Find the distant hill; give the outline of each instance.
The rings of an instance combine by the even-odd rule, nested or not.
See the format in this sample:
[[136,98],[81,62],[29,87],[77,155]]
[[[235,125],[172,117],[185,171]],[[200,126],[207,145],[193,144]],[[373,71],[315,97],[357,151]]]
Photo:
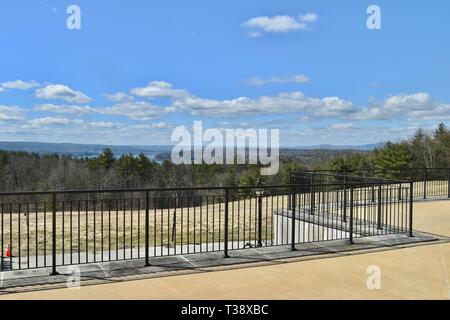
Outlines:
[[374,144],[354,145],[334,145],[326,144],[307,146],[294,147],[294,149],[305,150],[347,150],[366,151],[370,151],[384,146],[385,145],[384,141],[379,143]]
[[[56,143],[30,142],[0,142],[0,150],[11,151],[18,151],[33,152],[41,154],[51,154],[68,155],[76,157],[93,157],[98,155],[106,148],[111,148],[115,155],[119,156],[123,154],[138,154],[142,153],[153,158],[159,155],[170,155],[173,146],[168,145],[134,146],[112,145],[90,144]],[[323,151],[341,151],[346,150],[365,151],[369,151],[378,147],[382,147],[384,143],[372,144],[353,146],[348,145],[340,146],[324,144],[320,145],[292,147],[286,148],[282,148],[281,152],[298,150],[301,151],[318,150]]]
[[50,154],[69,155],[77,157],[89,157],[96,156],[102,152],[106,148],[111,148],[116,155],[128,154],[129,153],[136,154],[143,153],[147,155],[155,155],[160,153],[169,152],[172,148],[172,146],[122,146],[108,145],[92,144],[94,145],[86,144],[58,143],[26,142],[0,142],[0,150],[11,151],[18,151],[33,152],[41,154]]

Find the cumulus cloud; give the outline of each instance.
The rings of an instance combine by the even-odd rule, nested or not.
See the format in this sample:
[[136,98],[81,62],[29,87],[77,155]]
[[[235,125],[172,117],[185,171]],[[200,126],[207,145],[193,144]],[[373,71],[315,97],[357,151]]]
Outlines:
[[[368,120],[383,120],[398,117],[402,117],[407,119],[420,118],[432,120],[442,118],[449,118],[449,105],[439,103],[427,93],[421,92],[409,94],[401,94],[390,96],[380,103],[358,108],[350,101],[337,96],[321,97],[310,97],[299,91],[281,93],[277,95],[252,98],[243,96],[231,99],[210,99],[195,96],[186,90],[174,89],[170,83],[164,82],[151,82],[140,94],[150,97],[166,97],[172,99],[172,107],[168,108],[157,107],[156,105],[139,102],[125,105],[126,110],[130,109],[132,118],[137,118],[143,113],[150,114],[143,119],[154,119],[157,111],[163,116],[171,112],[180,111],[187,111],[194,115],[202,115],[214,117],[233,117],[241,115],[266,114],[278,113],[282,114],[291,113],[301,113],[310,120],[324,117],[363,121]],[[306,76],[300,75],[292,75],[284,77],[273,77],[268,79],[251,78],[251,85],[263,85],[269,83],[304,82],[308,80]],[[309,17],[304,19],[313,19]],[[113,109],[117,110],[117,106]]]
[[430,114],[436,113],[436,109],[439,105],[428,93],[418,92],[420,93],[408,94],[400,94],[391,96],[383,101],[384,102],[363,108],[358,112],[353,115],[354,119],[361,120],[382,120],[397,116],[407,117],[421,111],[424,111]]
[[37,87],[41,86],[40,85],[37,81],[30,81],[28,82],[20,80],[16,80],[14,81],[10,81],[4,82],[0,84],[0,93],[1,91],[12,90],[28,90]]
[[412,120],[418,120],[427,121],[438,120],[436,121],[450,120],[450,104],[438,104],[435,106],[430,110],[415,110],[410,112],[408,117]]
[[329,128],[336,130],[347,130],[358,129],[358,127],[352,123],[338,123],[330,126]]
[[171,84],[164,81],[152,81],[145,87],[135,88],[130,91],[132,95],[139,97],[150,98],[172,98],[172,99],[185,97],[190,94],[185,90],[173,89]]
[[94,108],[90,106],[68,105],[43,104],[34,107],[34,110],[38,111],[49,112],[64,114],[73,114],[80,115],[92,113],[96,110]]
[[104,97],[110,101],[116,102],[131,101],[135,99],[131,96],[123,92],[116,92],[118,93],[110,94],[104,94]]
[[163,122],[157,122],[159,123],[145,124],[141,124],[133,125],[132,128],[135,129],[169,129],[173,128],[173,126],[167,123]]
[[354,111],[353,104],[350,102],[337,97],[313,98],[307,96],[301,92],[291,92],[289,93],[281,93],[275,96],[264,96],[254,99],[246,97],[240,97],[235,99],[221,100],[204,99],[195,97],[190,97],[180,100],[174,102],[174,106],[179,109],[188,111],[195,115],[205,115],[214,117],[278,113],[306,112],[314,116],[336,116],[338,117],[346,115]]
[[305,14],[301,14],[298,18],[296,17],[285,15],[278,15],[270,17],[268,16],[261,16],[252,18],[246,21],[242,25],[242,27],[249,29],[248,35],[252,37],[256,37],[261,35],[264,33],[287,33],[297,31],[301,31],[308,30],[311,24],[318,20],[317,14],[313,13],[307,13]]
[[92,101],[92,99],[83,93],[79,91],[74,90],[69,87],[65,85],[59,84],[53,84],[45,86],[44,88],[37,89],[35,93],[35,97],[39,99],[54,100],[61,100],[72,103],[87,103]]
[[151,125],[153,129],[168,129],[172,127],[172,126],[164,122],[160,122],[158,123],[154,123]]
[[17,106],[12,106],[0,105],[0,121],[21,121],[25,119],[24,110],[21,108]]
[[122,123],[114,122],[96,121],[91,121],[93,122],[88,122],[87,121],[86,126],[94,128],[107,129],[119,129],[124,127],[125,125]]
[[316,22],[318,19],[318,15],[312,12],[309,12],[305,14],[300,14],[299,16],[299,20],[303,22],[310,23]]
[[300,74],[297,75],[277,76],[276,76],[266,79],[255,77],[245,81],[245,83],[251,86],[263,86],[269,84],[295,83],[303,84],[309,82],[309,78],[307,76]]
[[125,116],[131,119],[136,120],[152,120],[169,114],[170,113],[176,110],[172,107],[161,107],[154,104],[140,101],[133,102],[119,103],[107,108],[98,108],[97,111],[104,114],[120,115]]
[[65,118],[59,117],[45,117],[41,118],[38,118],[28,121],[28,125],[31,127],[45,127],[53,125],[67,125],[71,123],[71,120]]
[[[187,90],[174,87],[171,83],[163,81],[151,81],[148,85],[131,89],[128,93],[118,92],[104,97],[114,102],[104,106],[91,106],[85,102],[92,100],[82,93],[63,85],[47,85],[36,90],[36,97],[42,99],[58,99],[70,102],[61,104],[45,103],[35,105],[33,111],[46,112],[43,117],[26,121],[26,110],[16,106],[0,105],[0,117],[5,131],[8,125],[24,132],[57,132],[70,131],[109,132],[114,129],[121,134],[133,134],[133,130],[151,130],[162,132],[173,127],[164,121],[151,123],[141,122],[137,125],[125,123],[102,121],[110,115],[126,117],[132,120],[152,121],[176,112],[185,112],[194,115],[219,118],[224,121],[229,120],[240,124],[240,127],[245,128],[252,124],[248,118],[241,119],[240,116],[263,115],[285,115],[291,119],[301,119],[304,125],[308,121],[310,126],[321,122],[316,120],[328,119],[338,123],[325,126],[328,133],[337,132],[342,136],[356,134],[369,125],[367,121],[378,121],[383,124],[387,120],[403,124],[421,123],[424,127],[433,121],[450,120],[450,104],[440,102],[425,92],[395,94],[379,101],[357,106],[351,101],[339,96],[310,96],[298,91],[252,97],[244,96],[225,99],[197,96]],[[247,81],[248,85],[261,86],[274,83],[306,83],[309,79],[303,74],[290,74],[285,76],[274,76],[270,78],[253,78]],[[15,81],[5,85],[9,89],[15,88],[25,90],[27,84]],[[74,118],[95,114],[95,121],[90,122]],[[306,15],[298,19],[315,21],[313,16]],[[157,100],[165,97],[164,105]],[[284,127],[285,123],[279,123],[278,128]],[[54,117],[46,115],[54,113]],[[296,120],[298,126],[301,120]]]

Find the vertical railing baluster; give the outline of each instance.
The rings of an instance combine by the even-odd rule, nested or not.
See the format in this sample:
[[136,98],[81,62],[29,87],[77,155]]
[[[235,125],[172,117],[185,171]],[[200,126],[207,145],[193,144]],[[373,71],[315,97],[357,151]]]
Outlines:
[[377,227],[378,229],[382,229],[382,184],[379,184],[378,189],[378,198],[377,215]]
[[52,271],[50,275],[55,276],[53,275],[58,275],[58,272],[56,270],[56,239],[57,241],[56,232],[56,193],[52,193]]
[[354,210],[353,197],[353,192],[354,190],[352,185],[350,188],[350,220],[349,225],[350,223],[349,230],[350,234],[349,236],[350,244],[353,244],[353,216]]
[[424,172],[423,175],[424,179],[423,184],[423,199],[427,199],[427,185],[428,175],[426,167],[424,170],[423,168]]
[[448,174],[448,198],[450,198],[450,168],[446,171],[448,171],[447,176]]
[[[372,202],[375,202],[375,184],[372,183]],[[372,169],[372,178],[375,178],[375,169]]]
[[343,222],[347,222],[347,191],[346,178],[344,175],[343,182],[343,217]]
[[291,227],[291,250],[294,251],[296,250],[295,245],[295,228],[296,210],[297,205],[296,203],[297,199],[296,198],[295,187],[292,187],[291,185],[292,203],[292,208]]
[[[227,187],[225,190],[225,208],[224,227],[224,258],[228,258],[229,257],[228,250],[228,233],[229,209],[229,204],[228,206],[229,198],[229,190]],[[220,237],[219,240],[220,242]]]
[[148,189],[145,193],[145,266],[150,266],[149,259],[149,193]]
[[263,246],[262,241],[262,200],[263,192],[261,179],[258,179],[256,195],[257,195],[258,205],[258,236],[257,245],[258,247],[262,247]]
[[[310,189],[311,195],[310,214],[312,215],[314,214],[315,204],[315,190],[314,186],[315,178],[315,174],[311,174],[311,182],[310,180],[311,185]],[[294,195],[295,197],[295,192]]]
[[410,182],[410,188],[409,209],[409,236],[412,237],[413,237],[413,192],[413,182]]

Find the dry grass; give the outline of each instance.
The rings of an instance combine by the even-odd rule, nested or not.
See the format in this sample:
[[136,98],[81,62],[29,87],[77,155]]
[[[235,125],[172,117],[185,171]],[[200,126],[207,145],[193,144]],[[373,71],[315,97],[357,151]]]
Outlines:
[[[145,246],[145,210],[113,210],[109,211],[77,210],[56,213],[56,226],[57,252],[82,251],[96,252],[128,248],[137,248]],[[149,236],[150,246],[167,246],[221,242],[224,238],[225,203],[214,204],[164,209],[151,209],[149,215]],[[50,254],[51,250],[52,228],[52,212],[39,210],[37,213],[21,214],[5,212],[0,220],[2,237],[0,240],[3,245],[3,253],[8,243],[12,244],[13,255],[19,255],[19,247],[21,256]],[[243,200],[229,202],[229,241],[254,241],[257,237],[257,198],[250,198]],[[262,233],[264,241],[272,239],[274,225],[273,210],[289,208],[288,195],[264,197],[262,203]],[[336,203],[343,200],[343,192],[315,193],[316,202]],[[430,197],[447,193],[448,181],[436,181],[428,184],[427,193]],[[372,188],[354,189],[354,201],[372,199]],[[309,207],[311,194],[298,195],[297,205]],[[383,191],[383,197],[398,198],[398,187]],[[414,187],[416,196],[423,194],[423,183],[416,183]],[[356,209],[354,213],[356,217],[364,218],[367,213]],[[335,215],[343,215],[340,207],[330,207]],[[406,196],[409,185],[405,184],[402,188],[402,194]]]
[[[56,212],[56,226],[57,252],[82,251],[97,252],[127,248],[137,248],[145,246],[145,210],[128,210],[85,211],[61,212]],[[149,216],[149,236],[150,246],[168,246],[220,242],[224,240],[225,206],[224,202],[215,204],[203,205],[180,208],[158,209],[150,209]],[[13,255],[19,255],[24,256],[28,254],[27,247],[31,256],[51,253],[52,227],[52,212],[34,212],[27,215],[14,213],[10,216],[9,212],[3,214],[3,245],[4,249],[8,243],[12,244]],[[256,240],[257,212],[257,202],[255,198],[229,202],[229,241],[247,240]],[[272,236],[273,214],[273,208],[288,208],[287,196],[278,196],[263,199],[262,204],[263,217],[262,222],[263,238],[266,239]]]

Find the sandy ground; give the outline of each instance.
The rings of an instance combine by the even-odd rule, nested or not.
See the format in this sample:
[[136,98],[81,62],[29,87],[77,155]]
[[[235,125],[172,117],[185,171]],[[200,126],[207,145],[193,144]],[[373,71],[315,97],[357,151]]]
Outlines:
[[[89,286],[85,286],[80,289],[63,289],[7,295],[0,299],[450,299],[450,243],[421,246],[387,251],[321,259],[231,270],[168,277]],[[450,201],[424,202],[415,204],[415,229],[442,235],[450,236]],[[370,266],[377,266],[381,272],[381,289],[370,290],[367,286],[369,275],[367,271]]]

